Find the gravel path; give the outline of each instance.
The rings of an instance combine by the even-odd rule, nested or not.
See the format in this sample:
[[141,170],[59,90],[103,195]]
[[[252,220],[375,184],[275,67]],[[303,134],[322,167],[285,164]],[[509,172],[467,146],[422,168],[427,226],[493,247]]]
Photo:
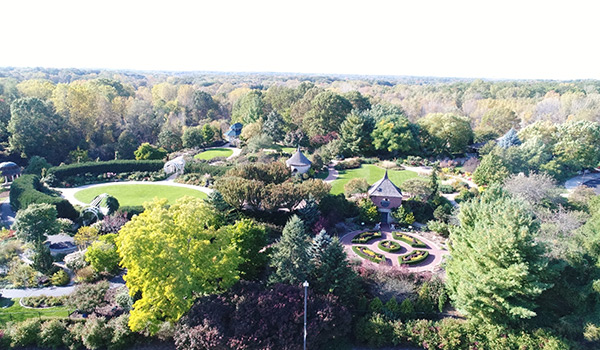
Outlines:
[[324,179],[324,182],[329,183],[330,183],[337,179],[339,175],[338,171],[334,168],[334,165],[329,165],[328,168],[328,175],[326,179]]
[[97,187],[117,185],[141,184],[148,185],[166,185],[179,187],[183,187],[191,189],[200,191],[208,194],[212,193],[212,189],[205,187],[196,186],[187,184],[183,184],[174,182],[173,179],[158,181],[153,182],[147,181],[134,181],[112,182],[97,184],[85,185],[80,187],[70,188],[53,188],[61,192],[62,197],[68,200],[73,204],[85,206],[89,203],[84,203],[80,201],[75,198],[74,194],[80,190],[93,187]]
[[[414,248],[404,242],[393,239],[392,232],[388,227],[383,227],[380,231],[383,237],[375,239],[366,244],[357,244],[362,246],[366,246],[375,252],[382,254],[386,257],[386,264],[393,266],[400,266],[398,259],[398,255],[404,255],[410,253],[415,250],[424,250],[429,252],[429,256],[422,262],[414,265],[408,265],[408,270],[412,272],[434,271],[442,262],[444,256],[449,254],[449,252],[441,248],[434,242],[420,235],[410,232],[402,232],[419,239],[424,242],[427,246],[426,248]],[[340,240],[349,256],[360,258],[352,249],[352,245],[358,245],[351,242],[354,236],[363,232],[373,230],[360,230],[351,232],[343,236]],[[400,244],[402,248],[401,250],[393,253],[381,251],[378,247],[378,243],[383,240],[390,240]]]
[[[49,296],[60,296],[67,295],[73,292],[76,286],[72,284],[62,287],[56,287],[56,286],[40,288],[9,289],[4,289],[0,290],[2,297],[9,298],[20,298],[32,296],[38,296],[42,295]],[[109,280],[110,288],[114,288],[124,286],[125,283],[121,275]]]

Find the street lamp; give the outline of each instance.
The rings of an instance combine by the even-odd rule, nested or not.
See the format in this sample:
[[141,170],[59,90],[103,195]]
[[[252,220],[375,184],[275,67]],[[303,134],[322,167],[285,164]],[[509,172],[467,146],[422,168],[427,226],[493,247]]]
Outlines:
[[304,344],[303,349],[306,350],[307,329],[307,289],[309,285],[308,281],[304,281],[303,285],[304,289]]

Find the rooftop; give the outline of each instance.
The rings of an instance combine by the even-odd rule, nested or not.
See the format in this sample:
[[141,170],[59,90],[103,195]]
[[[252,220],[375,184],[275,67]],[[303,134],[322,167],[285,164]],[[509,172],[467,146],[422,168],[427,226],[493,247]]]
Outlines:
[[380,180],[371,186],[368,192],[369,196],[397,197],[402,198],[402,193],[400,189],[388,178],[388,173],[386,168],[384,177]]

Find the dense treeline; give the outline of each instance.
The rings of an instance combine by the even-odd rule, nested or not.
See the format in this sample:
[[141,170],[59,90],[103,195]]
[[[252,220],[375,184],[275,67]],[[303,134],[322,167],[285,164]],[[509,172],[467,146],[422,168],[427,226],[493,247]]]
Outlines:
[[396,156],[458,154],[465,152],[467,143],[496,139],[512,128],[519,130],[541,120],[559,124],[569,121],[600,122],[600,83],[593,81],[558,82],[548,81],[502,81],[419,79],[415,78],[313,77],[294,75],[240,75],[185,73],[176,74],[42,69],[2,69],[0,73],[0,140],[6,147],[6,155],[43,156],[54,164],[92,159],[132,159],[134,150],[143,142],[163,146],[168,152],[187,147],[201,147],[221,139],[223,133],[232,122],[243,122],[242,138],[250,144],[267,144],[274,141],[292,145],[301,144],[322,149],[316,153],[325,158],[341,153],[348,156],[373,152],[388,152]]

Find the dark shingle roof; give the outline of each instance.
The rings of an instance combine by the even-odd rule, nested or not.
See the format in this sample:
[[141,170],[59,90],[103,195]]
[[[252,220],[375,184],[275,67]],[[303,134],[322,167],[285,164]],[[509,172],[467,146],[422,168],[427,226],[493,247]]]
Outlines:
[[286,165],[289,166],[305,166],[310,165],[312,164],[310,160],[309,160],[304,156],[300,150],[300,147],[298,147],[297,152],[290,158],[286,161]]
[[371,186],[371,187],[367,193],[371,196],[396,197],[402,197],[401,190],[395,185],[393,183],[388,177],[388,173],[386,168],[384,177],[380,180]]

